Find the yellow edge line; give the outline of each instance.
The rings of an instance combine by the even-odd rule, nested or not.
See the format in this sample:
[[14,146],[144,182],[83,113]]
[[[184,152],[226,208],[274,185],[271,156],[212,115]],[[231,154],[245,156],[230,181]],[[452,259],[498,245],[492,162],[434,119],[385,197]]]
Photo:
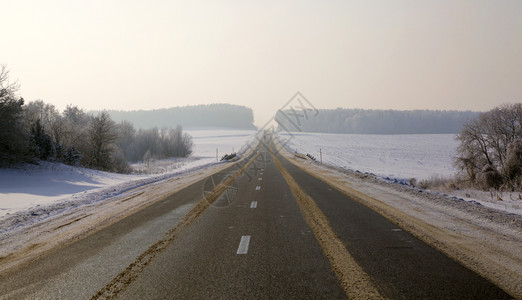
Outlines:
[[369,275],[364,272],[347,250],[341,240],[335,234],[330,226],[326,217],[319,208],[311,197],[303,191],[294,179],[282,165],[280,161],[275,156],[270,150],[274,162],[290,187],[291,191],[300,207],[306,221],[312,230],[324,253],[329,260],[332,268],[346,293],[349,298],[360,299],[379,299],[383,298],[374,286]]

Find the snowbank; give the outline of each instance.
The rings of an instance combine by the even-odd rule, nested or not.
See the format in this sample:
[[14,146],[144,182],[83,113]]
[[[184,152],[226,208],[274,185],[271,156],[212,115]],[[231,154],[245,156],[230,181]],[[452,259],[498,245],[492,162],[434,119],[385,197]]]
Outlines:
[[87,191],[102,189],[106,187],[145,178],[148,176],[128,175],[116,174],[69,166],[63,164],[42,162],[40,165],[25,165],[17,169],[0,169],[0,217],[9,214],[32,207],[52,204],[74,194],[84,193]]

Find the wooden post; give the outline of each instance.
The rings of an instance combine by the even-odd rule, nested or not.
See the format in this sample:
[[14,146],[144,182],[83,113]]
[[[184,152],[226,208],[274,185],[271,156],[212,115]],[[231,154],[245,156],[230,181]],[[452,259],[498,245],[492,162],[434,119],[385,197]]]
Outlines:
[[322,164],[322,150],[320,147],[320,161]]
[[218,154],[218,148],[216,148],[216,160],[219,161]]

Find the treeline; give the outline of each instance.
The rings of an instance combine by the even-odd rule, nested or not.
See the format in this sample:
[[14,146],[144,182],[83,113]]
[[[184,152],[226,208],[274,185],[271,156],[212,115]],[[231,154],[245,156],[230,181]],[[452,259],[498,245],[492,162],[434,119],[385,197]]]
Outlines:
[[191,154],[193,146],[192,139],[189,135],[183,132],[181,126],[171,129],[160,129],[136,130],[132,124],[127,122],[116,123],[107,112],[102,112],[95,115],[88,114],[76,106],[69,105],[61,114],[52,104],[47,104],[40,100],[26,103],[23,98],[15,96],[18,88],[17,84],[8,84],[8,72],[3,65],[0,70],[0,167],[8,167],[22,162],[35,163],[39,160],[61,162],[71,165],[82,166],[107,171],[126,173],[132,171],[128,162],[146,160],[152,158],[185,157]]
[[148,129],[155,127],[176,127],[178,124],[184,127],[212,127],[242,129],[257,129],[253,124],[254,120],[252,109],[244,106],[228,104],[210,104],[208,105],[200,105],[177,107],[165,109],[129,111],[123,111],[111,110],[107,111],[113,120],[117,122],[128,121],[138,128]]
[[132,124],[126,120],[117,125],[119,135],[116,143],[123,152],[125,159],[132,162],[142,161],[146,161],[150,159],[157,159],[173,157],[188,157],[192,152],[193,146],[192,137],[188,134],[183,132],[182,128],[179,124],[176,128],[165,128],[159,129],[155,127],[151,129],[142,129],[136,130]]
[[276,119],[281,126],[280,130],[326,133],[361,134],[452,134],[460,132],[461,127],[467,120],[477,118],[479,114],[478,112],[464,111],[416,110],[407,111],[391,110],[379,110],[345,109],[337,108],[339,109],[321,109],[316,112],[311,111],[291,110],[279,111],[276,115]]

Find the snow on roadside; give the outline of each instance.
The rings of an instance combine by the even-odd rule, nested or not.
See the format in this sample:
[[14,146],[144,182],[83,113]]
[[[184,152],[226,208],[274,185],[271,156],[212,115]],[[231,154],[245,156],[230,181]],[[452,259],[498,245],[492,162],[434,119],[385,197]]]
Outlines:
[[[453,177],[456,171],[452,165],[452,158],[458,145],[454,135],[450,134],[394,135],[334,134],[302,133],[281,133],[277,136],[282,140],[286,140],[286,150],[304,154],[309,153],[319,160],[321,151],[324,164],[338,168],[374,175],[382,180],[407,185],[410,178],[415,178],[419,181],[433,177]],[[511,213],[522,215],[522,195],[518,193],[504,193],[494,194],[470,189],[449,192],[449,198],[458,201],[464,201]],[[433,194],[448,195],[433,190]]]
[[0,169],[0,217],[5,215],[14,213],[21,210],[55,203],[74,194],[82,194],[88,191],[100,191],[107,187],[123,183],[147,178],[149,176],[139,175],[126,175],[110,173],[65,165],[60,163],[55,163],[41,162],[40,165],[25,165],[16,169]]
[[522,215],[522,193],[516,192],[489,192],[477,190],[469,189],[464,189],[462,190],[455,190],[448,193],[455,199],[462,200],[473,203],[478,204],[490,208],[515,214]]
[[[396,183],[368,173],[364,173],[330,164],[323,164],[293,156],[295,149],[288,147],[281,151],[293,163],[324,180],[337,189],[356,199],[384,216],[402,228],[505,290],[516,299],[522,299],[522,270],[520,245],[522,244],[522,214],[517,214],[512,210],[504,211],[487,207],[483,205],[477,205],[477,201],[468,202],[454,196],[431,192]],[[320,146],[327,149],[330,145],[324,143]]]
[[[16,222],[23,223],[27,218],[22,216],[35,216],[51,212],[57,213],[69,207],[101,201],[110,197],[141,186],[180,175],[184,172],[194,171],[218,163],[216,159],[216,148],[224,153],[231,153],[233,149],[237,151],[244,151],[247,144],[252,142],[255,131],[227,130],[195,130],[187,132],[194,137],[194,154],[188,159],[172,159],[164,161],[156,161],[149,165],[148,175],[126,174],[117,174],[76,167],[68,166],[63,164],[43,162],[39,165],[28,165],[15,169],[0,169],[0,220],[10,216],[17,215]],[[6,230],[6,226],[1,226],[2,230]]]

